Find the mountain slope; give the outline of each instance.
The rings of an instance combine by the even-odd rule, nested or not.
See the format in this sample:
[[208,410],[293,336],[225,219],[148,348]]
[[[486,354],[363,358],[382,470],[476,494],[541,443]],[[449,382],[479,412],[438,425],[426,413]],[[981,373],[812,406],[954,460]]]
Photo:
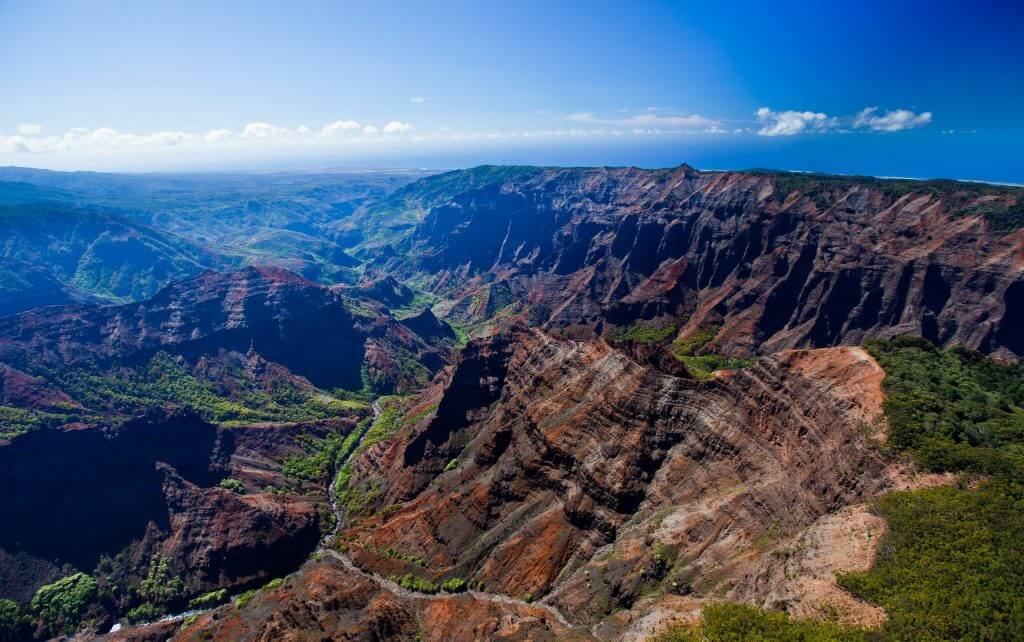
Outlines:
[[[881,610],[854,599],[836,584],[835,573],[867,570],[886,525],[863,502],[891,490],[934,483],[945,478],[916,475],[909,466],[890,459],[877,445],[884,436],[880,367],[858,347],[794,352],[763,358],[747,371],[702,382],[664,369],[658,362],[630,356],[601,341],[568,341],[536,329],[469,343],[458,363],[422,394],[384,407],[398,431],[359,454],[339,500],[348,520],[335,545],[339,553],[308,567],[280,592],[252,607],[203,617],[180,633],[184,639],[259,639],[288,622],[288,630],[367,639],[418,634],[425,640],[445,640],[455,626],[478,623],[466,639],[489,639],[490,599],[521,607],[503,618],[505,639],[643,639],[675,621],[695,618],[702,604],[723,600],[748,602],[806,617],[836,616],[843,622],[875,626],[885,619]],[[316,586],[364,585],[377,596],[353,596],[308,612],[297,605]],[[402,587],[435,585],[452,578],[463,579],[474,592],[456,597],[410,592],[385,579],[400,578]],[[527,602],[547,610],[534,616],[543,629],[526,629],[521,608]],[[437,612],[446,601],[458,607],[459,617]]]
[[[208,420],[223,423],[323,418],[347,409],[345,396],[377,394],[420,387],[450,358],[453,337],[421,336],[384,312],[370,308],[290,272],[268,268],[247,268],[226,274],[211,271],[164,288],[150,300],[118,306],[68,306],[32,311],[0,320],[0,361],[10,373],[9,381],[41,379],[60,391],[59,395],[40,386],[35,394],[9,395],[3,411],[21,420],[5,426],[4,435],[13,435],[33,427],[77,421],[101,423],[133,415],[141,409],[171,405],[187,405]],[[61,396],[68,402],[46,401]]]
[[0,317],[40,306],[92,300],[123,301],[147,298],[169,283],[193,276],[207,268],[226,265],[225,261],[210,251],[175,236],[119,216],[52,203],[42,204],[37,203],[0,208],[0,227],[4,232],[4,240],[0,246]]
[[551,327],[562,327],[587,337],[609,324],[623,326],[639,320],[677,326],[683,338],[714,327],[707,349],[736,354],[769,353],[791,347],[855,344],[867,338],[916,333],[943,345],[957,343],[1008,356],[1024,354],[1024,344],[1016,328],[1024,312],[1024,231],[1020,231],[1024,190],[945,181],[923,182],[763,173],[700,172],[683,165],[675,170],[516,168],[477,168],[419,180],[361,215],[370,222],[376,213],[405,222],[379,235],[399,240],[364,244],[363,255],[450,300],[437,309],[458,309],[498,285],[510,292],[513,307],[541,307]]

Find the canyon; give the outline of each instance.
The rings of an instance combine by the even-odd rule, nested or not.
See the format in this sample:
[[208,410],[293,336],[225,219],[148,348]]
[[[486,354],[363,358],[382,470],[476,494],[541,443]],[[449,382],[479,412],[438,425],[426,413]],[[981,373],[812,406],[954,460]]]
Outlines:
[[[335,252],[329,277],[321,252],[296,273],[276,246],[266,262],[222,264],[224,252],[205,254],[156,291],[126,291],[117,303],[75,295],[0,318],[0,597],[27,606],[40,590],[76,573],[96,578],[97,594],[65,629],[34,612],[30,635],[131,640],[417,639],[422,640],[643,640],[699,621],[706,606],[734,602],[859,630],[884,630],[891,614],[850,591],[838,578],[874,569],[891,527],[876,506],[893,493],[954,486],[960,468],[927,466],[893,441],[893,391],[871,342],[921,336],[929,349],[1002,368],[1024,354],[1024,233],[1018,220],[1024,189],[944,181],[924,182],[761,172],[701,172],[684,165],[673,169],[484,167],[398,181],[393,190],[344,183],[347,195],[330,214],[319,205],[304,232]],[[193,249],[200,223],[187,218],[161,230]]]

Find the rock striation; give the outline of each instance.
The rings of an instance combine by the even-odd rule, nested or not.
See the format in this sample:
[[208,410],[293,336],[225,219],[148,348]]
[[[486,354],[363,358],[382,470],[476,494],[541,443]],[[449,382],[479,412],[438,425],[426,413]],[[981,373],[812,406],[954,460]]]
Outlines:
[[749,172],[700,172],[684,165],[672,170],[484,167],[434,176],[411,184],[378,207],[383,211],[404,211],[387,244],[370,245],[362,251],[396,273],[428,282],[458,314],[502,290],[515,302],[543,307],[551,316],[547,323],[588,337],[608,324],[624,325],[640,319],[678,323],[684,337],[710,325],[720,329],[709,348],[736,354],[768,354],[789,348],[857,344],[868,338],[916,334],[943,345],[960,344],[1013,358],[1024,353],[1019,325],[1024,317],[1024,234],[1018,221],[1024,190],[944,181],[921,182]]

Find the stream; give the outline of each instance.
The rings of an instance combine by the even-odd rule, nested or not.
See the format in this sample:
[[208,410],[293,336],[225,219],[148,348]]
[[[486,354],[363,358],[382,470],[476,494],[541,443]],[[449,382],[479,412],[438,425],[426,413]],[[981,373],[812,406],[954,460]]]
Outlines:
[[[344,516],[335,498],[334,487],[344,465],[338,466],[327,487],[329,505],[335,517],[335,523],[331,531],[324,537],[315,552],[327,555],[338,561],[349,570],[376,583],[380,587],[394,594],[413,599],[431,599],[433,595],[405,589],[391,580],[372,572],[365,571],[352,562],[348,556],[336,550],[332,546],[342,526]],[[475,599],[522,607],[543,609],[553,616],[560,624],[568,628],[573,627],[556,607],[540,602],[528,602],[502,594],[489,593],[470,589],[465,592]],[[164,616],[154,621],[133,625],[137,626],[179,620],[211,610],[222,605],[204,609],[194,609],[175,614]],[[381,414],[381,402],[379,397],[372,404],[372,426]],[[353,449],[355,454],[369,429],[367,429]],[[111,628],[110,633],[120,630],[123,625],[119,622]],[[232,595],[225,604],[230,604],[237,596]]]
[[[317,552],[330,554],[334,557],[344,557],[330,547],[341,527],[341,513],[336,501],[333,490],[342,466],[338,467],[327,488],[327,494],[330,507],[336,518],[335,523],[330,533],[325,536],[318,547]],[[222,606],[222,603],[208,608],[192,609],[177,613],[165,615],[155,620],[135,623],[130,626],[144,626],[173,621],[182,620],[191,616],[198,615]],[[372,422],[375,423],[381,413],[381,403],[379,398],[372,402]],[[111,628],[108,633],[114,633],[121,630],[126,624],[117,621]],[[345,557],[342,562],[349,568],[358,571],[352,562]],[[224,604],[232,603],[239,595],[231,595]],[[353,453],[359,447],[358,442],[353,449]]]

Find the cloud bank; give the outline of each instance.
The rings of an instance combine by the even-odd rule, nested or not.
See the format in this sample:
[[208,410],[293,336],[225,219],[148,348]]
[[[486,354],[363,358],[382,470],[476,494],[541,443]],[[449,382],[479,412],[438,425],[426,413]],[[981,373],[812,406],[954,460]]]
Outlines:
[[19,124],[11,135],[0,134],[0,153],[102,153],[179,148],[198,150],[239,149],[249,146],[319,146],[326,149],[338,145],[413,142],[556,138],[565,137],[634,137],[709,134],[757,135],[771,137],[785,137],[806,134],[866,132],[891,133],[923,127],[931,123],[933,114],[927,111],[918,113],[905,109],[880,110],[870,106],[851,116],[837,117],[815,111],[779,110],[763,107],[756,111],[756,129],[749,126],[750,121],[733,121],[696,114],[684,114],[661,108],[652,108],[632,114],[624,109],[615,117],[605,117],[592,112],[571,113],[560,118],[575,125],[570,127],[520,130],[509,128],[462,130],[450,127],[422,130],[407,122],[392,120],[381,124],[363,123],[350,119],[337,119],[318,128],[301,125],[293,127],[264,122],[251,122],[238,129],[216,128],[201,132],[163,130],[143,134],[122,132],[110,127],[73,128],[61,134],[46,134],[43,126],[30,123]]
[[760,126],[756,133],[761,136],[790,136],[807,133],[827,133],[859,131],[896,132],[925,126],[931,122],[933,114],[929,112],[916,113],[906,109],[890,110],[880,114],[877,107],[866,107],[853,117],[831,117],[824,113],[808,111],[776,111],[764,106],[755,113]]
[[250,122],[238,131],[220,128],[208,130],[204,133],[181,131],[160,131],[144,134],[124,133],[110,127],[86,128],[73,128],[60,135],[42,135],[42,126],[21,124],[13,135],[0,135],[0,153],[110,152],[178,147],[240,147],[248,145],[281,145],[352,143],[390,140],[414,130],[413,125],[394,120],[380,127],[362,124],[353,120],[337,120],[315,130],[305,125],[293,128],[262,122]]
[[619,118],[602,118],[597,116],[592,112],[575,113],[565,116],[565,120],[609,126],[620,128],[647,128],[672,129],[693,132],[720,133],[724,131],[720,120],[705,117],[697,114],[685,115],[660,115],[652,112],[660,110],[656,108],[648,108],[648,112]]

